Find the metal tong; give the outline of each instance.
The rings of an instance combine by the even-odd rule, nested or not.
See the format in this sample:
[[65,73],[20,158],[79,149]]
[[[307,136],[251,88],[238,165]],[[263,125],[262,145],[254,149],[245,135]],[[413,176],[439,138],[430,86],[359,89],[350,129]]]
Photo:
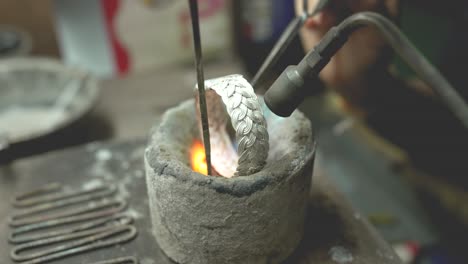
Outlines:
[[264,61],[260,68],[252,79],[251,83],[254,88],[259,88],[257,87],[265,77],[266,74],[271,70],[272,66],[277,62],[280,57],[289,46],[301,27],[302,27],[307,19],[314,16],[319,13],[329,4],[331,0],[320,0],[313,12],[309,13],[308,0],[303,0],[303,14],[294,18],[289,24],[272,49],[267,57]]

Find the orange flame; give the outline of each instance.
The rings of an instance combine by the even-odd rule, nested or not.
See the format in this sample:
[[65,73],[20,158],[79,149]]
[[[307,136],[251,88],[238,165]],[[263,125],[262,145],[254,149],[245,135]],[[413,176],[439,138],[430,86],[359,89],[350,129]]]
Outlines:
[[203,144],[199,141],[195,141],[192,146],[190,155],[191,157],[191,165],[193,170],[202,174],[207,175],[208,173],[207,163],[206,161],[205,152]]

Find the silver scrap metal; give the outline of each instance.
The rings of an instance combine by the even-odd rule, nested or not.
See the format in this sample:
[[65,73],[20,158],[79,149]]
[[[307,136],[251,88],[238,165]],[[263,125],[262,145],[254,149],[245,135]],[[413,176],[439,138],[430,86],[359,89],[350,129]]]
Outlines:
[[[95,186],[76,190],[67,188],[56,182],[52,182],[30,191],[20,194],[13,199],[13,206],[20,210],[11,214],[10,220],[11,232],[8,239],[13,246],[10,252],[10,259],[25,264],[33,264],[46,263],[106,247],[110,247],[129,242],[137,236],[137,230],[133,223],[133,216],[120,213],[127,207],[127,201],[114,197],[118,189],[115,184],[102,184]],[[139,263],[135,257],[124,257],[111,260],[102,261],[97,263],[107,264],[116,263],[126,264]]]
[[[205,81],[208,112],[210,133],[210,140],[212,144],[212,167],[220,174],[226,177],[250,175],[259,171],[265,166],[269,148],[269,137],[265,120],[260,103],[251,85],[242,75],[235,74]],[[237,144],[237,154],[228,133],[227,122],[228,115],[230,117],[232,126],[235,132],[235,137]]]

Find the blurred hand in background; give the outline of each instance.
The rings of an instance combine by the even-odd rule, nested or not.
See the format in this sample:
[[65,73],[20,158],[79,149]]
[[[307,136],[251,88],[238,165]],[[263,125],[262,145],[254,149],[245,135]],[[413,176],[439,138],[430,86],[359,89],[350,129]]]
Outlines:
[[[375,72],[386,72],[390,63],[391,53],[380,34],[370,27],[366,27],[353,34],[343,48],[334,56],[330,62],[321,73],[320,77],[327,87],[333,88],[346,98],[348,102],[355,104],[359,104],[365,96],[367,90],[375,81]],[[300,33],[303,46],[306,52],[312,49],[321,39],[329,29],[338,24],[347,17],[355,13],[365,11],[372,11],[384,15],[394,21],[397,21],[400,0],[331,0],[331,2],[325,10],[307,20]],[[303,6],[303,0],[296,0],[296,13],[301,15]],[[313,11],[319,1],[317,0],[309,0],[309,12]]]

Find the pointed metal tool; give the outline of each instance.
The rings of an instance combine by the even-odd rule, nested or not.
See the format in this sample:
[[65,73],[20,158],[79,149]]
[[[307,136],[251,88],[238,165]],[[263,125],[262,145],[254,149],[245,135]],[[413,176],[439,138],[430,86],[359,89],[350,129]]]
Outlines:
[[199,98],[199,104],[203,134],[203,138],[207,168],[207,174],[212,176],[211,161],[211,155],[210,138],[208,122],[208,118],[206,101],[204,81],[204,77],[202,59],[200,32],[197,0],[189,0],[190,11],[192,24],[193,34],[193,38],[195,54],[195,60],[197,73],[197,77]]

